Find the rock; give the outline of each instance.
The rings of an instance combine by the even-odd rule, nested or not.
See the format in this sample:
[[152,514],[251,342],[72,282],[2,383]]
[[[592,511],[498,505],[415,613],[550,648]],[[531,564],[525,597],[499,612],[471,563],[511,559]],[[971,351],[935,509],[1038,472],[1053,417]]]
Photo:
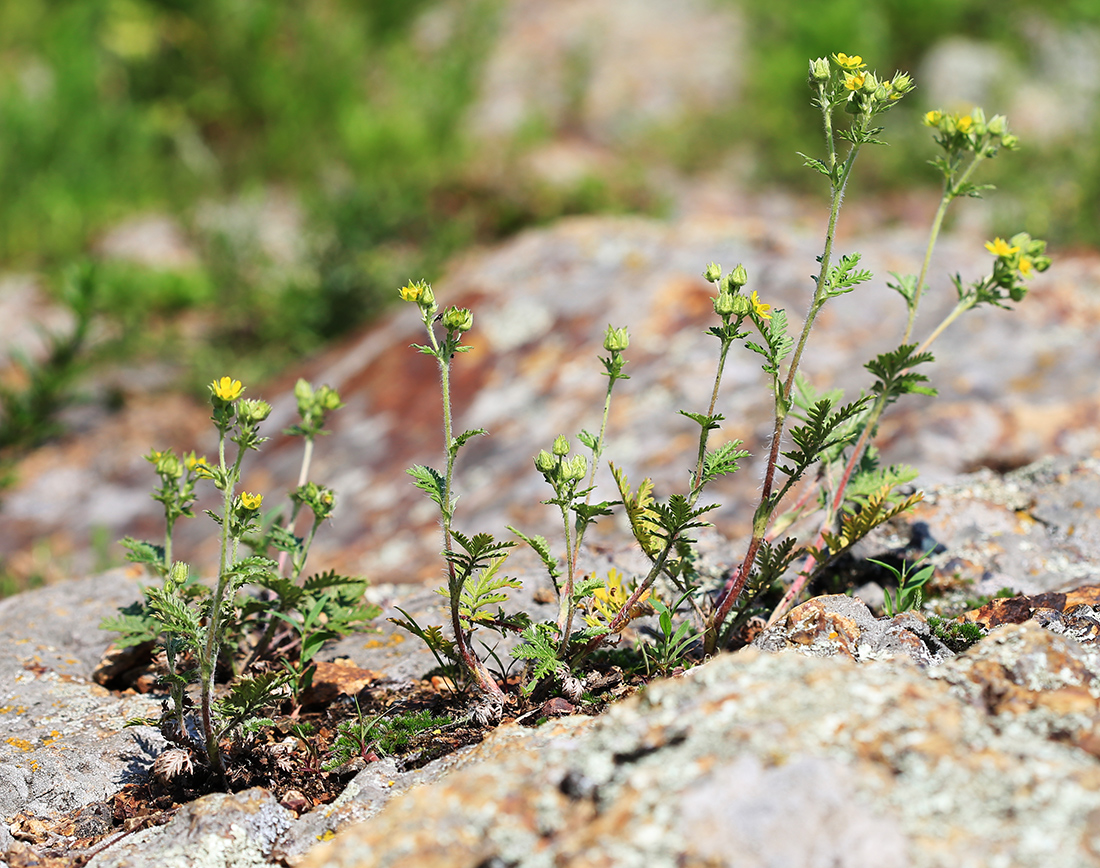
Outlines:
[[443,779],[397,796],[371,821],[341,833],[306,859],[308,868],[485,865],[932,866],[944,865],[1083,866],[1100,864],[1094,843],[1100,812],[1100,764],[1086,752],[1027,730],[1009,727],[942,680],[930,679],[913,665],[747,650],[715,659],[679,678],[659,682],[595,719],[567,718],[530,730],[504,725]]
[[[472,352],[455,360],[453,388],[457,424],[462,428],[485,427],[490,435],[472,440],[458,459],[456,526],[507,536],[507,524],[557,540],[558,533],[545,484],[532,467],[532,457],[558,435],[597,427],[605,382],[597,359],[607,323],[630,326],[629,380],[620,383],[613,401],[606,454],[636,480],[652,475],[659,495],[683,489],[685,464],[693,453],[693,424],[675,411],[706,408],[716,341],[703,334],[714,314],[701,270],[710,260],[747,265],[751,289],[798,320],[806,304],[808,268],[817,252],[819,234],[772,202],[775,218],[694,212],[670,222],[606,217],[567,220],[456,260],[435,289],[440,301],[473,307]],[[276,408],[264,431],[273,436],[256,463],[246,463],[245,486],[274,496],[296,485],[301,445],[277,433],[293,421],[292,385],[298,376],[338,387],[348,406],[333,416],[333,435],[318,443],[311,476],[337,490],[337,512],[317,538],[311,567],[365,575],[377,583],[435,581],[440,575],[438,515],[404,472],[409,465],[441,463],[438,372],[408,345],[421,339],[416,312],[407,305],[338,348],[292,368],[285,380],[249,386],[248,394],[272,399]],[[1100,387],[1089,374],[1100,362],[1089,336],[1100,322],[1095,258],[1061,258],[1055,271],[1035,278],[1031,295],[1012,313],[987,309],[965,318],[936,346],[937,364],[928,371],[941,396],[935,403],[914,395],[895,406],[880,426],[886,460],[913,463],[927,486],[975,465],[1011,466],[1060,449],[1084,457],[1099,444]],[[14,569],[39,569],[33,554],[49,546],[51,569],[90,570],[92,523],[107,537],[160,538],[164,521],[149,494],[156,478],[142,456],[151,448],[216,449],[208,408],[180,397],[145,395],[101,424],[39,450],[19,465],[17,484],[5,493],[0,545]],[[878,285],[843,296],[824,310],[807,355],[807,371],[819,384],[866,388],[865,359],[890,347],[905,314],[896,296]],[[723,506],[709,516],[728,540],[748,533],[772,402],[754,354],[731,352],[718,409],[729,418],[720,437],[740,438],[756,456],[708,493]],[[989,266],[979,238],[944,236],[920,321],[928,327],[951,307],[948,274],[977,275]],[[904,271],[918,267],[924,234],[900,229],[842,240],[843,249],[860,249],[869,268]],[[197,518],[177,524],[175,550],[201,570],[217,560],[214,527],[196,510]],[[1054,517],[1084,535],[1099,519],[1084,511]],[[619,525],[604,521],[592,534],[593,542],[622,541]],[[615,487],[605,466],[598,477],[601,492],[611,499]],[[713,561],[729,563],[741,553],[728,546]],[[1042,574],[1028,592],[1053,590]]]
[[9,819],[19,812],[50,815],[84,806],[105,798],[146,771],[165,743],[158,731],[148,726],[122,730],[127,719],[159,715],[160,700],[145,696],[116,696],[88,679],[109,635],[98,629],[100,620],[140,597],[135,570],[121,570],[0,601],[0,755],[0,818]]
[[[635,139],[658,124],[668,124],[698,112],[712,112],[733,104],[744,72],[738,58],[743,29],[736,12],[694,0],[684,0],[672,16],[659,0],[627,0],[613,4],[594,4],[581,0],[519,0],[504,7],[500,34],[486,62],[478,100],[470,112],[469,125],[474,135],[483,140],[509,139],[533,122],[548,125],[552,130],[573,129],[598,142],[615,144]],[[695,62],[703,46],[721,46],[708,54],[708,63]]]
[[[366,765],[336,801],[299,814],[292,793],[254,791],[197,800],[167,825],[108,841],[92,864],[158,868],[176,864],[182,846],[212,865],[603,865],[640,860],[649,865],[1014,865],[1100,865],[1090,842],[1100,825],[1100,652],[1094,588],[1027,600],[1028,621],[1001,625],[963,655],[952,656],[932,640],[922,619],[911,613],[877,621],[860,601],[842,595],[812,599],[757,639],[758,648],[718,658],[679,677],[659,682],[597,719],[566,715],[533,730],[507,723],[483,743],[407,773],[388,760]],[[138,597],[139,581],[133,570],[31,591],[0,603],[0,676],[13,688],[4,697],[2,819],[25,840],[4,843],[10,865],[43,864],[38,842],[49,840],[50,818],[83,805],[85,819],[130,776],[142,774],[165,745],[154,730],[121,730],[126,717],[157,712],[154,698],[109,693],[86,679],[107,639],[94,628],[101,616]],[[346,691],[392,666],[418,676],[435,662],[417,647],[367,634],[340,642],[351,662],[326,663],[319,684]],[[431,617],[430,595],[418,591],[389,603]],[[568,702],[549,702],[543,714],[569,713]],[[801,834],[789,835],[791,816],[798,816]]]
[[781,622],[766,630],[754,640],[753,645],[764,650],[774,652],[789,648],[796,648],[811,656],[829,657],[840,655],[855,661],[863,661],[901,656],[906,657],[924,668],[941,663],[953,655],[933,634],[925,620],[913,612],[901,613],[890,619],[877,619],[860,599],[842,595],[830,595],[813,598],[792,610]]
[[907,521],[922,528],[923,535],[950,554],[937,559],[941,572],[973,582],[973,593],[991,595],[1005,587],[1037,597],[1035,605],[1063,607],[1043,594],[1096,584],[1100,578],[1100,463],[1094,458],[1049,458],[1002,475],[986,469],[929,491],[924,500],[907,517]]
[[[161,868],[192,868],[198,864],[206,868],[229,868],[267,864],[275,844],[291,825],[291,814],[266,790],[258,787],[234,794],[218,793],[203,797],[185,806],[163,827],[143,830],[106,849],[88,863],[89,868],[136,868],[155,865]],[[155,855],[150,855],[150,845],[155,840]]]

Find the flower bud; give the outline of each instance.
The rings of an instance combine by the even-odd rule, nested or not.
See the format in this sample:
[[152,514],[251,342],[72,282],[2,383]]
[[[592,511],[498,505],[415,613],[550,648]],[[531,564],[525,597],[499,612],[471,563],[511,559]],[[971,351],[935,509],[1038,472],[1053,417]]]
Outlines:
[[448,331],[459,332],[467,332],[472,328],[473,322],[473,315],[470,310],[455,307],[451,307],[442,315],[442,324]]
[[1004,134],[1001,138],[1001,145],[1008,150],[1012,150],[1018,147],[1019,140],[1018,137],[1012,134]]
[[713,300],[715,311],[718,315],[723,317],[748,315],[753,308],[751,301],[741,294],[734,295],[724,292]]
[[733,295],[727,291],[723,290],[715,297],[712,300],[715,313],[719,316],[725,318],[733,315],[735,311],[734,299],[740,297]]
[[811,86],[818,83],[823,83],[829,80],[831,72],[829,62],[827,58],[818,58],[809,62],[809,82]]
[[703,275],[708,282],[715,283],[721,278],[722,274],[721,266],[712,262],[707,267]]
[[906,73],[897,72],[890,83],[891,88],[896,95],[904,95],[910,92],[915,88],[911,77]]
[[540,450],[534,461],[537,470],[542,473],[546,474],[552,471],[556,463],[554,458],[550,453],[545,450]]
[[739,263],[729,274],[727,277],[730,288],[739,288],[747,283],[747,272],[743,265]]
[[241,422],[245,424],[256,424],[263,421],[269,416],[272,411],[272,406],[264,400],[245,399],[238,404],[238,417]]
[[146,459],[154,465],[155,471],[161,478],[178,479],[183,475],[183,468],[179,460],[171,449],[162,451],[152,450]]
[[603,344],[605,350],[609,352],[623,352],[629,345],[629,337],[627,327],[622,327],[616,330],[610,325],[608,325]]
[[987,122],[987,130],[991,135],[999,137],[1004,135],[1007,131],[1007,118],[1003,115],[996,115]]
[[579,454],[568,461],[564,463],[563,467],[566,478],[572,480],[579,480],[584,478],[587,473],[588,467],[586,456]]
[[571,447],[567,437],[563,434],[557,436],[552,447],[552,451],[555,456],[563,456],[569,453]]

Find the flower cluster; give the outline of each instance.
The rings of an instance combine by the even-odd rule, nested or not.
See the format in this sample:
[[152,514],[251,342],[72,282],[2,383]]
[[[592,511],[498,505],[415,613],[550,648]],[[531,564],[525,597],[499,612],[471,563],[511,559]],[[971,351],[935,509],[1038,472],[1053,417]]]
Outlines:
[[1033,239],[1027,232],[1015,234],[1008,242],[999,237],[985,244],[985,249],[996,257],[991,280],[997,288],[1006,292],[1012,301],[1019,301],[1027,294],[1027,288],[1023,281],[1029,278],[1036,272],[1046,271],[1052,262],[1045,252],[1046,242],[1038,239]]
[[1018,148],[1018,138],[1008,131],[1007,121],[1004,115],[996,115],[987,121],[983,109],[976,107],[968,114],[946,113],[941,110],[930,110],[923,116],[923,124],[937,130],[936,142],[949,153],[971,152],[986,157],[993,157],[1001,147],[1010,150]]
[[562,497],[562,489],[568,489],[570,497],[577,484],[588,472],[587,458],[580,453],[571,459],[566,457],[572,448],[566,435],[558,435],[553,444],[551,452],[540,450],[534,461],[536,468],[553,487],[558,494]]
[[882,80],[873,72],[867,69],[862,57],[839,52],[828,57],[811,60],[809,68],[809,85],[818,92],[825,104],[833,106],[844,104],[847,112],[854,115],[874,116],[888,109],[915,87],[911,78],[907,73],[896,72],[892,78]]

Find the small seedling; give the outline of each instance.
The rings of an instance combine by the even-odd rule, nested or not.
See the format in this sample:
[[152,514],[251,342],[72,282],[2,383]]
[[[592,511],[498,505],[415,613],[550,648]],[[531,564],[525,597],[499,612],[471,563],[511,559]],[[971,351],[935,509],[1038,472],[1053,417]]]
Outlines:
[[920,609],[923,603],[923,587],[935,573],[935,565],[928,564],[915,573],[910,572],[931,555],[932,549],[913,562],[904,561],[900,570],[890,564],[869,557],[867,560],[885,569],[894,577],[898,584],[896,595],[892,596],[889,589],[884,589],[884,609],[887,616],[891,617],[902,612]]

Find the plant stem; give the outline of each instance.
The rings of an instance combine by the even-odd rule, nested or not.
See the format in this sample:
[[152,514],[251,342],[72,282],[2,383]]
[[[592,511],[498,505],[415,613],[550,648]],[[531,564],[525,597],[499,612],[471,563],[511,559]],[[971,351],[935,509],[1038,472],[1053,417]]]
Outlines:
[[[454,466],[457,449],[453,441],[452,412],[449,379],[451,349],[448,345],[441,348],[435,334],[431,320],[425,322],[434,353],[440,368],[445,447],[447,458],[444,488],[441,506],[444,552],[449,555],[452,551],[452,534],[451,527],[453,506],[451,494]],[[457,577],[453,561],[448,556],[447,561],[449,594],[452,625],[455,635],[456,649],[464,666],[485,692],[495,699],[503,701],[503,693],[487,668],[470,649],[461,623],[460,606],[460,597],[465,577]]]
[[[230,525],[235,482],[235,476],[223,475],[225,482],[220,556],[219,561],[219,574],[208,618],[206,639],[200,663],[200,672],[202,680],[201,693],[201,712],[207,755],[215,772],[224,783],[225,777],[224,764],[213,725],[212,710],[214,683],[219,648],[217,638],[220,627],[220,612],[227,579],[228,561],[230,546]],[[219,468],[225,475],[225,429],[219,429]],[[241,463],[239,453],[237,467]]]
[[[696,469],[693,475],[691,487],[689,494],[689,506],[694,507],[703,488],[702,480],[706,455],[706,449],[709,439],[709,427],[703,426],[700,435]],[[706,416],[712,418],[716,406],[728,352],[733,342],[732,338],[723,337],[710,400]]]

